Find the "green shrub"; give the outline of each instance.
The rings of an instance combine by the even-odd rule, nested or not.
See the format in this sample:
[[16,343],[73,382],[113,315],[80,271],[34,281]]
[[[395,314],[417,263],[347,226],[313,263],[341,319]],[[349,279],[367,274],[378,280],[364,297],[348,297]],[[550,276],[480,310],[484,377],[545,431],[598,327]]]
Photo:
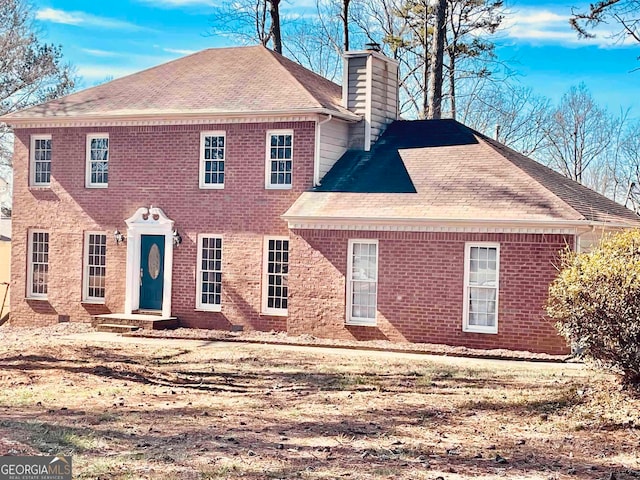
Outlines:
[[568,250],[563,253],[560,274],[550,287],[547,309],[548,315],[557,321],[556,325],[560,333],[572,345],[580,349],[584,358],[621,375],[625,384],[640,386],[640,230],[629,230],[606,236],[600,244],[590,252],[577,254]]

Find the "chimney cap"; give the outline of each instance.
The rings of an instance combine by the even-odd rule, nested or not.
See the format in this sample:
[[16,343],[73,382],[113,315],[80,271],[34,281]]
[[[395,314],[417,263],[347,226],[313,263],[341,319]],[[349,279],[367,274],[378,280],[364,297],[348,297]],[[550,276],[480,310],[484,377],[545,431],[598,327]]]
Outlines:
[[375,42],[365,43],[366,50],[370,51],[381,52],[381,46],[379,43]]

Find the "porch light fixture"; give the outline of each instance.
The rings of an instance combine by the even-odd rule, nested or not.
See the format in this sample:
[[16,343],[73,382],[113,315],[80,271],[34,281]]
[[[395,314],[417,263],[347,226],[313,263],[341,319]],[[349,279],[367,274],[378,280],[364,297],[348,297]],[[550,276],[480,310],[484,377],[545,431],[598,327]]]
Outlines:
[[126,237],[118,230],[117,229],[114,233],[114,238],[117,245],[121,244],[122,243],[126,240]]
[[174,229],[172,233],[173,242],[174,246],[175,247],[179,246],[182,242],[182,238],[177,229]]

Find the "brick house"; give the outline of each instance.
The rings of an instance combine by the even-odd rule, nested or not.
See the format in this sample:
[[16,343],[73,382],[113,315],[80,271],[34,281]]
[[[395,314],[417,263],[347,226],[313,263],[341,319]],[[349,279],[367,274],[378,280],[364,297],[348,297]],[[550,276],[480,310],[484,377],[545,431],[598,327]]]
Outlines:
[[40,325],[64,321],[131,319],[176,322],[185,327],[274,330],[336,338],[425,342],[558,353],[567,349],[542,311],[558,250],[590,243],[601,232],[640,225],[635,213],[452,120],[398,122],[397,63],[376,51],[347,52],[342,88],[261,46],[208,50],[35,107],[1,117],[15,132],[11,320],[15,325]]

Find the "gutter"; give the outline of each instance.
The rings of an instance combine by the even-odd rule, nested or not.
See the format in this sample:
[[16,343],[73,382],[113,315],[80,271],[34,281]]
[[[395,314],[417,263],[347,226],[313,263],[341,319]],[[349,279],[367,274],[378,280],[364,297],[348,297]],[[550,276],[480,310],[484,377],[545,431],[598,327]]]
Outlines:
[[64,126],[68,124],[98,123],[104,125],[111,123],[129,122],[134,123],[149,123],[158,122],[178,124],[183,123],[209,123],[221,118],[226,119],[240,119],[250,117],[263,117],[327,115],[350,122],[357,122],[361,120],[361,116],[348,112],[342,112],[322,107],[308,109],[268,111],[264,110],[250,111],[208,112],[171,112],[143,113],[135,114],[129,113],[102,115],[80,115],[70,116],[22,117],[12,114],[0,117],[0,121],[11,127]]
[[454,227],[458,226],[467,228],[475,226],[484,228],[493,226],[497,227],[534,228],[572,228],[581,230],[580,234],[588,233],[598,227],[609,228],[632,228],[633,225],[617,223],[599,222],[584,220],[571,220],[545,221],[510,219],[485,219],[435,218],[389,217],[322,217],[289,215],[285,213],[280,217],[289,223],[290,229],[292,224],[305,224],[311,228],[315,225],[327,226],[332,225],[341,226],[345,225],[387,227],[412,227],[441,226]]

